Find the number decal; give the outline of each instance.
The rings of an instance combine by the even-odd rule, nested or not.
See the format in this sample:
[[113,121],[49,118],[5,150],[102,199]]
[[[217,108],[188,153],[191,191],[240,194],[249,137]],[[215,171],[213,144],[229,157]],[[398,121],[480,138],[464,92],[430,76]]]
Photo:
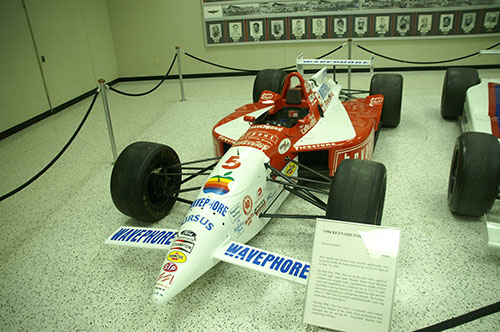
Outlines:
[[238,161],[240,157],[238,156],[231,156],[222,166],[222,168],[227,169],[235,169],[241,166],[241,163]]

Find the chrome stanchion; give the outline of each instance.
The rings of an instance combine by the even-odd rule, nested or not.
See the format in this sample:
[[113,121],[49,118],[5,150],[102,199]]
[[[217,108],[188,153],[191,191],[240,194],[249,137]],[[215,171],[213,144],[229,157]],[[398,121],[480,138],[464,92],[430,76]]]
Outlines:
[[[352,58],[352,39],[348,39],[347,43],[348,47],[348,60],[351,60]],[[351,66],[348,66],[348,90],[352,89],[351,88]]]
[[183,82],[182,70],[181,63],[181,51],[179,46],[176,46],[176,50],[178,69],[179,81],[181,93],[181,101],[186,101],[185,96]]
[[105,80],[103,79],[99,79],[98,81],[103,102],[105,116],[107,124],[108,131],[110,139],[111,147],[113,155],[113,163],[116,161],[117,157],[117,151],[116,146],[111,120],[107,98],[106,91],[107,88],[105,84]]

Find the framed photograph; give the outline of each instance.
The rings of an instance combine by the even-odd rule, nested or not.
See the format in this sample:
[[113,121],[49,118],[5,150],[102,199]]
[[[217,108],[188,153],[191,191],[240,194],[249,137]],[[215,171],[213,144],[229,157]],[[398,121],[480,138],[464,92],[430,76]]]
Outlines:
[[432,34],[433,26],[433,15],[431,14],[419,14],[417,18],[417,29],[418,35],[419,35],[423,36]]
[[369,30],[370,24],[370,17],[368,16],[355,16],[354,18],[353,31],[352,36],[361,37],[371,37],[370,28]]
[[301,39],[307,39],[308,35],[306,29],[306,18],[290,18],[291,24],[290,39],[300,40]]
[[375,31],[374,35],[377,36],[381,37],[392,36],[392,24],[391,15],[376,15],[374,18],[374,22],[373,31]]
[[481,25],[481,32],[498,32],[499,30],[499,17],[500,11],[491,11],[485,10],[484,13],[483,18],[484,16],[483,21]]
[[268,39],[271,40],[286,40],[287,38],[287,27],[285,23],[287,19],[283,18],[278,19],[272,18],[274,19],[268,19],[269,35]]
[[331,25],[332,29],[331,36],[334,38],[344,38],[348,37],[348,22],[349,17],[348,16],[344,16],[340,17],[341,16],[336,16],[332,18],[331,22],[332,21]]
[[454,21],[455,17],[454,13],[441,13],[439,17],[439,32],[442,34],[452,34],[455,27]]
[[402,14],[404,15],[400,15],[396,16],[396,35],[399,36],[407,36],[411,34],[412,28],[413,19],[412,15],[408,14]]
[[207,38],[207,43],[210,44],[214,44],[223,43],[225,42],[223,34],[223,26],[222,22],[208,22],[207,24],[206,22]]
[[227,29],[229,38],[228,39],[229,42],[242,42],[244,41],[243,28],[244,26],[242,21],[228,21],[227,24]]
[[465,34],[476,33],[478,29],[477,28],[477,21],[478,13],[476,12],[463,12],[461,15],[460,24],[460,28],[459,32],[463,34]]
[[328,28],[328,21],[327,17],[315,17],[311,18],[311,28],[312,34],[311,38],[321,39],[323,38],[327,38],[329,29]]
[[261,41],[265,40],[265,26],[264,21],[265,20],[262,19],[258,20],[248,20],[248,25],[247,30],[248,28],[248,33],[247,40],[250,41]]

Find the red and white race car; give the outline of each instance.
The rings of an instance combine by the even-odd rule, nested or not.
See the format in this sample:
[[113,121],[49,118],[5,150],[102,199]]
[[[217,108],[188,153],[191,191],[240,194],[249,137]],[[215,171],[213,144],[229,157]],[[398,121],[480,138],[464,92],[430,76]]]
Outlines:
[[[454,149],[449,179],[448,194],[448,204],[451,212],[461,215],[478,217],[486,214],[492,207],[494,202],[498,197],[498,191],[500,183],[500,147],[499,143],[500,133],[500,79],[480,79],[477,70],[470,68],[449,68],[446,73],[443,88],[441,108],[442,117],[446,119],[459,119],[463,133],[457,139]],[[488,237],[489,246],[500,247],[500,224],[487,221]]]
[[[178,230],[169,230],[121,226],[105,243],[165,249],[167,253],[154,286],[153,299],[155,303],[165,303],[222,260],[304,284],[308,277],[309,263],[249,246],[245,244],[262,230],[272,217],[309,218],[326,217],[331,219],[380,225],[386,189],[386,170],[383,164],[370,161],[381,122],[393,127],[398,125],[400,117],[402,86],[402,76],[392,74],[374,75],[371,82],[370,96],[359,99],[349,98],[323,68],[307,80],[298,71],[288,74],[279,70],[264,70],[257,75],[254,84],[254,103],[240,107],[217,123],[213,129],[215,158],[181,163],[175,151],[170,147],[156,143],[144,142],[133,143],[122,152],[116,162],[111,177],[111,193],[115,206],[125,214],[139,220],[153,222],[165,217],[177,200],[191,205]],[[279,215],[275,212],[291,192],[325,212],[322,216]],[[181,189],[181,185],[195,177],[205,175],[207,171],[211,171],[202,187]],[[306,185],[311,181],[325,183],[329,190],[312,189]],[[182,192],[199,191],[194,201],[179,197]],[[326,203],[316,195],[319,190],[329,196]],[[360,93],[357,89],[346,94]]]

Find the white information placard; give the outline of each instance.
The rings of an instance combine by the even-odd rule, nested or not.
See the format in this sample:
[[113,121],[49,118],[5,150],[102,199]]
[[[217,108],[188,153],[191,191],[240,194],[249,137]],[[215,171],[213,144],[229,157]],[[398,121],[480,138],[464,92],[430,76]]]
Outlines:
[[379,226],[322,219],[317,219],[311,264],[307,287],[303,322],[315,326],[344,331],[389,331],[390,327],[396,276],[397,259],[399,250],[400,230]]

